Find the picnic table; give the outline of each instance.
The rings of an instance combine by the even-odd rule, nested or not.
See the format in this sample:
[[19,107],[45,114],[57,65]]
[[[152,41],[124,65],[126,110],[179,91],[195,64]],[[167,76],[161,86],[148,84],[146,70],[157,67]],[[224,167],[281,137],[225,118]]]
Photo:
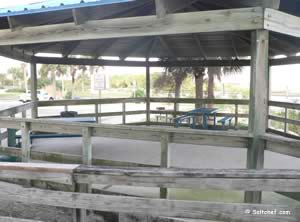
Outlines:
[[203,127],[204,129],[208,129],[208,121],[210,116],[213,116],[214,120],[214,127],[216,127],[216,120],[217,108],[200,108],[187,112],[185,115],[175,118],[175,121],[176,127],[180,127],[179,126],[182,122],[184,120],[188,119],[190,123],[192,121],[190,124],[190,127],[194,129],[196,128],[196,119],[198,116],[202,116],[203,118]]

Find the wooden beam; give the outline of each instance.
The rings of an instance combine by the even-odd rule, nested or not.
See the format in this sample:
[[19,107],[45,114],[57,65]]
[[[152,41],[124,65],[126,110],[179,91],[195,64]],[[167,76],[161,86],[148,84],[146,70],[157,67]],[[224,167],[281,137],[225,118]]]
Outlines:
[[162,18],[166,16],[168,13],[167,4],[167,0],[155,0],[156,14],[158,18]]
[[250,0],[252,1],[244,0],[240,0],[239,3],[245,5],[252,7],[253,7],[257,6],[256,7],[260,6],[266,8],[279,9],[280,5],[280,0]]
[[31,79],[30,83],[31,91],[31,105],[32,103],[31,116],[33,118],[37,118],[38,116],[38,107],[37,102],[38,104],[37,91],[37,67],[36,63],[31,63],[30,66],[30,71],[31,69],[30,75]]
[[296,16],[288,14],[287,13],[272,9],[265,9],[264,16],[264,28],[268,30],[288,35],[296,37],[300,37],[300,18]]
[[72,9],[72,14],[75,25],[80,25],[85,23],[88,19],[88,18],[87,14],[83,12],[84,11],[79,8],[76,9]]
[[[249,118],[249,132],[253,134],[253,138],[249,145],[248,149],[247,158],[247,169],[262,169],[264,164],[264,152],[265,146],[264,142],[259,136],[265,134],[268,124],[267,122],[268,118],[268,104],[269,74],[269,67],[268,63],[269,53],[269,32],[265,30],[257,30],[252,33],[252,39],[251,58],[252,62],[251,67],[251,78],[250,95]],[[261,192],[245,192],[245,202],[250,203],[260,203],[262,196]]]
[[3,56],[11,59],[18,60],[23,62],[30,63],[34,58],[33,56],[25,53],[26,52],[21,52],[16,50],[11,47],[3,46],[1,46],[0,49],[0,56]]
[[71,42],[67,43],[63,49],[62,54],[64,58],[67,58],[81,43],[81,41],[74,41],[76,42]]
[[[295,222],[299,221],[299,214],[300,210],[298,206],[279,205],[251,204],[229,203],[204,202],[152,199],[104,195],[68,192],[64,192],[36,189],[32,188],[28,189],[17,187],[11,187],[11,189],[7,190],[0,189],[0,199],[7,201],[17,201],[26,204],[34,204],[70,208],[78,208],[99,211],[107,211],[111,212],[144,214],[152,216],[174,217],[210,220],[216,220],[238,222],[246,222],[250,221],[263,222],[267,221],[272,222],[277,222],[288,221]],[[291,212],[287,215],[269,215],[251,213],[259,209],[264,211],[272,209],[276,209],[278,211]],[[247,214],[246,210],[251,210]]]
[[206,53],[204,49],[200,39],[198,35],[197,34],[193,34],[193,39],[194,39],[201,54],[202,54],[203,58],[207,60],[208,58]]
[[[50,64],[73,65],[89,65],[94,66],[92,65],[99,66],[116,66],[139,67],[144,67],[148,64],[151,67],[183,67],[192,66],[190,67],[197,66],[211,66],[216,67],[223,66],[221,67],[228,66],[250,66],[250,60],[245,59],[233,60],[189,60],[185,61],[183,60],[171,61],[167,61],[147,62],[149,63],[138,61],[121,61],[97,59],[88,59],[66,58],[42,57],[35,57],[34,62],[42,64]],[[280,61],[279,59],[276,59],[276,63]],[[155,44],[152,45],[155,46]]]
[[39,220],[34,220],[22,219],[10,217],[4,217],[0,216],[0,222],[44,222]]
[[[230,169],[223,169],[219,170],[213,169],[192,169],[158,168],[139,168],[101,167],[92,167],[80,166],[74,170],[74,179],[79,183],[104,184],[108,184],[144,187],[152,187],[171,188],[178,189],[182,188],[187,189],[199,189],[222,190],[246,190],[248,189],[257,191],[261,190],[268,191],[275,191],[296,192],[300,191],[300,170],[284,170],[270,169],[264,170]],[[165,155],[169,155],[167,149]]]
[[8,45],[29,44],[49,42],[85,40],[114,38],[131,37],[146,36],[195,33],[206,32],[231,31],[253,30],[263,28],[263,10],[260,8],[244,8],[242,9],[233,9],[197,12],[172,14],[167,15],[164,19],[159,19],[154,16],[146,16],[117,19],[110,19],[98,21],[89,21],[82,25],[77,26],[72,23],[50,25],[46,25],[35,27],[28,27],[12,32],[9,30],[0,30],[0,45]]

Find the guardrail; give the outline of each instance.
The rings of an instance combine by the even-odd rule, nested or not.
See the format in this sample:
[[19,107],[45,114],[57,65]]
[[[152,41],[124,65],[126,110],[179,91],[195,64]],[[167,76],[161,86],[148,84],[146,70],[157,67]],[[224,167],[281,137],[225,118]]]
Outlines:
[[[12,164],[0,163],[0,179],[17,179],[51,181],[75,186],[90,186],[94,184],[102,184],[132,186],[172,188],[191,188],[221,190],[253,190],[294,192],[300,192],[300,170],[225,170],[205,169],[201,170],[185,169],[145,168],[101,167],[79,165],[27,164]],[[0,199],[8,201],[17,201],[26,204],[32,204],[81,209],[76,211],[81,217],[80,222],[86,222],[84,211],[88,210],[138,214],[161,217],[186,218],[220,221],[245,222],[255,221],[260,222],[270,221],[274,222],[291,221],[298,222],[300,218],[300,209],[298,205],[279,205],[230,203],[174,200],[142,198],[96,194],[89,193],[88,189],[79,193],[77,189],[69,192],[56,191],[16,187],[10,192],[0,189]],[[267,211],[271,213],[258,213]]]
[[300,119],[293,119],[289,118],[289,111],[299,111],[300,113],[300,104],[290,103],[280,102],[270,101],[269,103],[269,107],[273,107],[280,108],[284,109],[283,113],[284,117],[281,116],[269,115],[269,120],[284,124],[283,125],[283,130],[281,131],[270,126],[269,127],[268,131],[274,133],[284,136],[293,138],[300,139],[300,135],[295,134],[297,133],[292,134],[289,130],[289,125],[291,125],[298,126],[300,130]]
[[[59,106],[63,107],[63,111],[68,111],[70,106],[91,105],[95,106],[94,107],[95,112],[93,113],[84,113],[86,114],[79,113],[79,117],[95,117],[97,123],[101,123],[101,117],[118,116],[122,116],[122,124],[126,124],[126,116],[131,115],[133,115],[146,114],[146,110],[134,111],[128,111],[127,108],[127,104],[130,103],[146,103],[146,99],[144,98],[114,98],[110,99],[98,99],[76,100],[68,100],[46,101],[39,101],[38,103],[38,107],[46,107]],[[106,104],[122,104],[122,111],[120,112],[102,112],[101,109],[101,105],[105,105]],[[60,115],[57,115],[53,116],[38,116],[38,118],[53,118],[60,117]]]
[[[232,105],[233,112],[226,113],[222,112],[217,114],[217,116],[233,116],[235,120],[235,126],[237,129],[239,122],[239,118],[248,118],[248,113],[239,113],[239,108],[242,106],[249,106],[249,100],[240,100],[218,99],[197,99],[189,98],[191,99],[177,98],[150,98],[149,101],[145,98],[115,98],[113,99],[100,99],[78,100],[70,100],[48,101],[42,101],[38,102],[38,106],[41,107],[59,106],[64,107],[64,111],[68,111],[70,106],[81,105],[91,105],[95,106],[94,113],[83,114],[79,114],[80,117],[96,117],[97,123],[100,117],[117,116],[122,116],[122,124],[126,124],[126,115],[133,115],[146,114],[146,118],[150,122],[143,122],[143,124],[152,125],[171,125],[164,122],[159,123],[152,120],[151,121],[150,114],[163,115],[170,115],[177,116],[186,113],[186,111],[177,110],[177,104],[201,104],[201,106],[214,105]],[[151,107],[151,104],[162,103],[172,104],[173,110],[153,110],[127,111],[126,108],[128,103],[147,103],[148,101],[150,104],[148,107]],[[122,112],[101,112],[101,106],[106,104],[122,104]],[[42,116],[47,118],[60,117],[57,115],[55,116]]]
[[[29,102],[31,103],[28,103],[17,106],[2,110],[0,110],[0,117],[14,117],[18,114],[20,113],[22,114],[22,118],[26,118],[27,116],[27,110],[31,109],[33,107],[33,103]],[[15,146],[16,137],[16,133],[15,129],[7,129],[7,131],[3,132],[1,132],[1,127],[0,130],[0,146],[4,139],[8,139],[8,144],[11,146]]]

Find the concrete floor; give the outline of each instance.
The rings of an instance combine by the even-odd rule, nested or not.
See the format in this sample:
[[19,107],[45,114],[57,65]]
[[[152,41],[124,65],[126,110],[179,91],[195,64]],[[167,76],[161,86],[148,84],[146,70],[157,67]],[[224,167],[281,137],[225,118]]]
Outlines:
[[[206,146],[179,144],[170,144],[171,154],[171,167],[196,168],[215,168],[219,169],[226,168],[245,168],[246,164],[246,149],[229,148]],[[97,158],[102,159],[149,164],[159,164],[160,160],[160,145],[158,142],[138,141],[132,140],[105,138],[93,138],[93,156]],[[33,145],[33,150],[48,152],[52,152],[81,155],[81,138],[62,138],[56,139],[35,139]],[[265,157],[265,168],[296,169],[300,169],[300,159],[279,154],[267,151]]]

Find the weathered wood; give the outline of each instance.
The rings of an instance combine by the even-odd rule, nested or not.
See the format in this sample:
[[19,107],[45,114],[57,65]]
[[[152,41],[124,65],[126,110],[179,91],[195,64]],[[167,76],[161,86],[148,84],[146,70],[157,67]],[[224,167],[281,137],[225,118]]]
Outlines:
[[16,163],[0,163],[0,179],[16,179],[35,180],[53,182],[64,184],[73,185],[73,170],[80,165],[69,165],[59,164],[61,165],[53,164],[38,164],[30,163],[32,164]]
[[34,220],[22,219],[10,217],[4,217],[0,216],[0,222],[43,222],[39,220]]
[[32,118],[37,118],[38,116],[38,106],[37,89],[37,67],[36,63],[31,63],[30,66],[31,70],[30,74],[31,78],[30,84],[31,90],[31,97],[32,107],[31,112]]
[[[268,124],[268,100],[269,78],[269,68],[268,63],[269,53],[269,32],[264,30],[257,30],[252,33],[252,45],[251,52],[252,56],[251,73],[250,99],[249,114],[249,132],[253,133],[253,137],[248,148],[247,157],[247,169],[262,169],[264,162],[264,152],[265,146],[264,141],[259,138],[259,136],[265,134]],[[245,192],[245,202],[250,203],[261,203],[261,192]]]
[[283,117],[274,116],[272,115],[268,115],[268,117],[270,120],[274,120],[275,121],[284,123],[284,132],[287,133],[287,124],[298,125],[300,125],[300,121],[299,120],[287,119],[286,120],[287,116],[287,112],[286,111],[284,119]]
[[30,124],[25,122],[22,122],[21,125],[22,144],[22,162],[30,162],[30,153],[31,149],[30,136]]
[[177,169],[141,168],[99,167],[88,167],[82,166],[75,169],[75,173],[74,177],[76,181],[81,183],[104,184],[108,184],[132,186],[154,187],[169,188],[203,189],[222,190],[245,190],[258,191],[262,190],[267,191],[294,191],[296,192],[300,190],[299,186],[300,182],[300,170],[262,170],[258,171],[254,170],[225,170],[205,169],[201,170],[181,169]]
[[82,131],[82,160],[83,164],[87,165],[91,165],[92,163],[92,128],[83,128]]
[[[273,101],[269,101],[269,106],[280,107],[284,108],[293,109],[300,110],[300,104],[298,103],[293,103],[283,102]],[[300,64],[300,59],[299,62]]]
[[[294,221],[295,222],[299,221],[300,217],[299,213],[300,209],[294,206],[278,205],[266,205],[221,203],[207,202],[184,201],[164,200],[114,196],[80,193],[51,191],[47,190],[31,189],[26,189],[17,187],[13,187],[9,190],[0,190],[0,199],[7,201],[16,201],[27,204],[41,204],[51,206],[87,209],[101,211],[105,211],[127,213],[139,213],[154,216],[158,216],[201,219],[230,221],[237,222],[250,222],[248,221],[264,222],[267,220],[271,222]],[[251,212],[258,209],[266,210],[275,209],[279,211],[290,211],[291,215],[270,215],[256,214],[252,213],[248,214],[245,210],[250,210]]]
[[[161,156],[160,165],[162,168],[166,168],[170,167],[171,159],[169,143],[169,134],[162,134],[160,139],[161,147]],[[168,190],[165,188],[161,188],[160,191],[160,198],[168,199]]]
[[260,137],[265,140],[266,140],[266,149],[270,151],[280,153],[282,154],[300,158],[300,141],[295,139],[292,139],[280,136],[273,135],[269,134],[266,134]]
[[124,101],[122,104],[122,124],[125,125],[126,123],[126,104]]
[[151,105],[150,100],[151,94],[150,96],[151,90],[151,76],[150,78],[151,71],[149,66],[147,64],[146,69],[146,121],[148,125],[150,122],[150,117],[151,117],[150,113]]
[[[46,25],[35,27],[28,27],[12,32],[9,30],[0,30],[0,45],[32,44],[48,42],[85,40],[92,39],[101,39],[144,36],[180,34],[184,34],[202,32],[230,31],[253,30],[263,28],[263,12],[262,8],[243,8],[241,9],[232,9],[184,13],[170,14],[160,20],[154,16],[146,16],[117,19],[111,19],[96,21],[88,21],[84,24],[77,26],[72,23]],[[82,35],[76,35],[79,31]]]
[[65,100],[47,101],[39,101],[38,104],[39,107],[56,106],[62,106],[66,105],[70,106],[77,105],[85,105],[104,104],[114,104],[126,102],[127,103],[146,102],[146,98],[113,98],[109,99],[95,99],[77,100]]
[[25,104],[24,104],[10,108],[6,109],[0,111],[0,116],[9,116],[14,115],[18,113],[23,112],[32,108],[33,104],[31,103],[27,103]]
[[264,14],[264,28],[268,30],[281,33],[292,36],[299,37],[300,37],[300,31],[299,27],[300,23],[300,18],[296,16],[280,11],[266,8]]

